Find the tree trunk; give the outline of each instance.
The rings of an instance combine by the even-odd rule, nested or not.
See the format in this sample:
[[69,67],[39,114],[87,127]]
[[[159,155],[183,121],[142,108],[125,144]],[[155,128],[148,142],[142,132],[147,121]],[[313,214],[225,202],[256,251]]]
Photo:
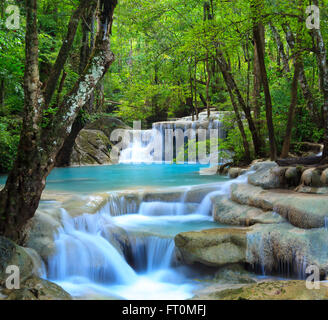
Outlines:
[[[266,115],[268,131],[270,147],[270,157],[272,161],[277,160],[277,152],[274,132],[274,128],[272,114],[272,104],[270,91],[266,68],[265,64],[264,51],[264,43],[261,38],[261,33],[259,23],[254,21],[253,31],[254,39],[256,46],[259,64],[259,68],[261,76],[261,81],[263,86],[265,97]],[[257,3],[261,5],[263,1],[257,1]],[[255,9],[259,12],[259,6]]]
[[283,63],[284,72],[288,74],[290,71],[288,59],[287,55],[285,53],[284,46],[279,33],[278,31],[272,23],[270,23],[270,27],[271,29],[277,45],[278,53]]
[[[99,11],[99,29],[93,54],[83,74],[78,80],[72,90],[64,99],[56,114],[48,118],[47,126],[45,125],[43,113],[47,106],[43,97],[40,87],[38,64],[37,0],[26,0],[26,62],[24,82],[24,89],[25,99],[23,123],[21,137],[13,170],[9,174],[5,187],[0,194],[0,234],[20,243],[24,241],[24,230],[29,219],[33,217],[38,206],[42,192],[45,186],[46,179],[53,168],[57,154],[70,133],[74,121],[79,111],[89,99],[97,84],[107,71],[114,59],[113,54],[110,49],[109,35],[111,31],[114,10],[117,4],[116,0],[101,0]],[[97,2],[89,0],[90,5]]]
[[[79,71],[80,76],[86,67],[92,51],[94,46],[94,30],[93,7],[89,8],[85,8],[83,15],[84,18],[82,24],[82,40],[80,52]],[[70,161],[76,139],[81,130],[83,129],[86,123],[79,114],[73,123],[71,132],[65,141],[63,145],[56,158],[56,167],[66,167],[71,165],[71,161]],[[93,92],[90,98],[83,108],[88,114],[92,114],[95,110],[94,110],[94,94]]]
[[[307,108],[312,116],[313,120],[317,123],[320,123],[321,121],[320,117],[316,109],[315,105],[314,98],[307,80],[305,73],[304,64],[302,56],[300,58],[300,74],[299,78],[300,86],[301,87],[304,98],[307,104]],[[287,42],[291,50],[293,51],[295,47],[295,38],[289,26],[290,25],[284,24],[283,27],[286,37]]]
[[[317,43],[317,48],[316,52],[319,70],[319,74],[321,86],[322,91],[324,100],[323,105],[323,112],[324,136],[324,148],[323,152],[322,159],[328,158],[328,75],[327,58],[327,54],[325,44],[320,29],[314,29],[311,31]],[[318,0],[313,0],[314,5],[319,6]]]
[[223,56],[223,54],[219,54],[218,57],[218,62],[224,79],[230,96],[231,102],[233,106],[234,111],[238,127],[241,134],[245,153],[245,161],[250,163],[251,157],[249,145],[247,138],[242,120],[237,106],[236,97],[235,99],[236,91],[236,86],[231,74],[228,70],[229,70],[229,67]]
[[207,73],[206,90],[206,103],[207,113],[207,117],[210,118],[210,101],[209,90],[211,79],[211,74],[209,66],[209,61],[208,52],[206,55],[206,69]]
[[73,123],[71,131],[68,137],[66,138],[64,143],[62,147],[58,153],[56,158],[56,162],[55,166],[58,167],[66,167],[71,165],[71,157],[76,138],[85,125],[81,116],[79,115],[78,115]]
[[255,154],[257,155],[261,155],[261,143],[259,138],[257,132],[254,122],[252,118],[250,108],[246,104],[243,98],[231,72],[228,64],[224,57],[222,52],[219,52],[217,60],[224,78],[227,88],[231,90],[236,97],[241,107],[245,114],[248,124],[250,131],[251,131]]
[[289,109],[288,117],[285,136],[283,145],[282,149],[281,158],[287,158],[289,153],[292,133],[293,124],[294,120],[295,110],[297,103],[297,99],[298,85],[300,72],[301,68],[301,65],[298,58],[296,58],[298,61],[296,61],[294,75],[291,90],[291,103]]
[[[262,123],[260,115],[261,115],[261,105],[260,101],[261,99],[260,95],[261,89],[261,79],[259,63],[258,57],[257,50],[256,42],[254,40],[254,53],[253,70],[253,74],[254,78],[253,83],[253,96],[254,116],[254,120],[255,122],[258,135],[261,139],[261,133]],[[260,24],[260,29],[261,37],[263,40],[264,36],[264,28],[262,24]],[[264,51],[263,54],[264,56]]]

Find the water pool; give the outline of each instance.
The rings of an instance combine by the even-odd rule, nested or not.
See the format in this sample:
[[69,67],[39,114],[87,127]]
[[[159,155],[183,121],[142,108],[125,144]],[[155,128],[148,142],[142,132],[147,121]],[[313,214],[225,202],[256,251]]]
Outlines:
[[[46,190],[54,190],[72,192],[96,192],[129,189],[139,187],[166,187],[183,186],[205,184],[227,180],[226,178],[215,175],[205,176],[207,175],[200,175],[199,170],[209,166],[184,164],[179,165],[175,164],[153,164],[149,165],[117,164],[119,165],[103,166],[71,167],[69,168],[55,168],[51,173],[47,179]],[[0,184],[4,184],[6,180],[6,176],[0,176]]]

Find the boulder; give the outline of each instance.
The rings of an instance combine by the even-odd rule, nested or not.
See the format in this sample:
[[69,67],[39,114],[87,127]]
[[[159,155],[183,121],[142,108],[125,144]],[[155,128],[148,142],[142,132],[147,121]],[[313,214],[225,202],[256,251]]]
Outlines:
[[259,162],[255,164],[251,167],[251,171],[256,171],[248,176],[248,183],[249,183],[255,186],[259,186],[265,189],[273,189],[283,187],[285,184],[285,172],[287,168],[283,168],[278,166],[275,162],[265,161],[267,162]]
[[328,169],[326,169],[322,172],[321,177],[320,179],[322,184],[324,185],[328,185]]
[[288,167],[285,172],[285,176],[288,186],[295,186],[299,185],[301,176],[301,171],[299,168],[295,167]]
[[175,243],[177,250],[177,257],[185,263],[190,264],[200,263],[212,267],[220,267],[225,265],[242,263],[245,261],[246,243],[246,231],[243,229],[226,229],[222,228],[220,229],[211,229],[198,232],[186,232],[178,234],[175,238]]
[[228,170],[228,174],[231,179],[234,179],[247,172],[248,171],[247,169],[237,168],[233,167],[235,168],[231,168]]
[[110,151],[111,145],[110,141],[106,135],[102,131],[98,130],[85,130],[81,130],[75,141],[72,153],[70,162],[72,166],[93,165],[97,165],[112,164],[110,157]]
[[314,168],[312,168],[304,171],[301,178],[301,183],[306,186],[316,187],[320,187],[322,186],[321,177],[321,172],[318,170]]

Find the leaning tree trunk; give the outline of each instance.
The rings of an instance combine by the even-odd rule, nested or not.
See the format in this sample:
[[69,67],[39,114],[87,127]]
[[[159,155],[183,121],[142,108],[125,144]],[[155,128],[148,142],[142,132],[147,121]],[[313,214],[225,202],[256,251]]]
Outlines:
[[[260,27],[258,22],[255,22],[253,29],[254,40],[256,44],[257,54],[258,55],[259,67],[261,76],[261,80],[265,96],[266,115],[270,147],[270,156],[271,160],[277,160],[277,152],[275,139],[274,132],[274,128],[272,116],[272,104],[270,91],[265,62],[263,51],[264,45],[262,41],[260,31]],[[260,3],[262,1],[257,1]]]
[[219,65],[220,69],[225,81],[227,88],[231,90],[236,97],[244,113],[248,123],[249,128],[251,132],[254,147],[255,155],[261,155],[262,153],[261,148],[261,144],[255,124],[252,118],[251,111],[249,107],[246,104],[242,96],[233,76],[230,70],[230,68],[222,52],[218,49],[217,57],[217,61]]
[[[80,52],[79,74],[81,75],[86,67],[94,46],[94,7],[84,9],[82,25],[82,42]],[[55,167],[66,167],[71,165],[71,156],[73,152],[75,141],[80,132],[86,125],[86,121],[79,114],[76,118],[72,126],[72,130],[57,155],[56,160]],[[95,112],[94,107],[94,93],[92,93],[91,97],[83,108],[89,115]]]
[[250,150],[249,145],[240,113],[238,109],[238,108],[235,96],[236,94],[236,85],[234,81],[232,81],[233,79],[231,74],[229,71],[229,67],[225,59],[224,58],[222,53],[218,53],[218,63],[225,82],[230,96],[231,102],[233,106],[236,119],[239,130],[241,134],[244,149],[245,153],[245,160],[248,164],[250,162],[251,158]]
[[295,64],[295,69],[294,74],[291,91],[291,103],[289,109],[287,124],[285,136],[283,145],[282,149],[281,158],[287,158],[289,153],[292,133],[295,111],[297,103],[297,99],[298,83],[301,67],[300,61],[296,61]]
[[[46,120],[44,114],[46,107],[44,96],[41,91],[39,78],[38,61],[37,4],[37,0],[26,0],[26,63],[24,85],[25,100],[23,124],[20,143],[18,148],[17,157],[13,169],[9,174],[6,184],[0,195],[0,234],[21,243],[24,241],[24,230],[29,219],[33,217],[38,206],[47,177],[53,168],[57,154],[71,130],[72,125],[79,111],[90,98],[97,84],[102,78],[114,60],[114,56],[110,49],[109,35],[111,31],[114,10],[117,4],[117,0],[100,0],[98,32],[94,51],[83,74],[79,78],[71,92],[65,97],[56,114]],[[97,2],[88,0],[88,3]]]

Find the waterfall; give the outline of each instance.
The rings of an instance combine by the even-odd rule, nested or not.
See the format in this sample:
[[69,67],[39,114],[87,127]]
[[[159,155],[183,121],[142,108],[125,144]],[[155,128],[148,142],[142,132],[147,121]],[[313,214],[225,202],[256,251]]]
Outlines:
[[[204,129],[207,131],[206,138],[209,139],[211,130],[218,130],[218,139],[226,139],[226,132],[221,121],[222,115],[221,113],[217,112],[209,119],[207,117],[207,112],[200,114],[199,120],[195,121],[191,121],[191,117],[187,117],[174,121],[160,122],[152,124],[152,129],[148,130],[137,130],[129,131],[130,137],[133,136],[132,140],[128,146],[122,150],[119,160],[120,163],[132,163],[136,164],[145,163],[162,163],[164,162],[171,163],[173,159],[182,150],[176,150],[176,135],[179,129],[181,130],[184,136],[185,144],[188,140],[186,133],[188,129],[193,129],[190,133],[189,139],[197,141],[197,129]],[[220,161],[224,161],[222,158]]]
[[247,183],[248,177],[250,175],[256,171],[251,170],[241,175],[236,179],[227,181],[222,183],[218,185],[218,189],[215,191],[211,192],[207,195],[205,197],[199,205],[197,212],[202,215],[211,215],[212,208],[213,202],[212,204],[212,199],[220,195],[225,196],[230,195],[230,188],[232,184],[243,184]]
[[124,258],[110,242],[106,238],[106,229],[111,223],[110,217],[102,214],[88,215],[87,214],[74,218],[70,217],[66,211],[62,209],[62,217],[63,227],[59,229],[55,239],[56,251],[55,255],[51,257],[48,263],[48,277],[51,279],[64,280],[70,277],[79,277],[86,278],[92,281],[104,283],[116,282],[121,283],[128,283],[132,281],[136,278],[136,273],[127,263]]
[[155,271],[159,269],[167,269],[170,267],[173,260],[175,247],[174,244],[174,240],[169,238],[163,238],[151,236],[147,237],[136,237],[135,239],[131,239],[132,253],[133,257],[134,265],[138,271],[145,272],[151,272]]

